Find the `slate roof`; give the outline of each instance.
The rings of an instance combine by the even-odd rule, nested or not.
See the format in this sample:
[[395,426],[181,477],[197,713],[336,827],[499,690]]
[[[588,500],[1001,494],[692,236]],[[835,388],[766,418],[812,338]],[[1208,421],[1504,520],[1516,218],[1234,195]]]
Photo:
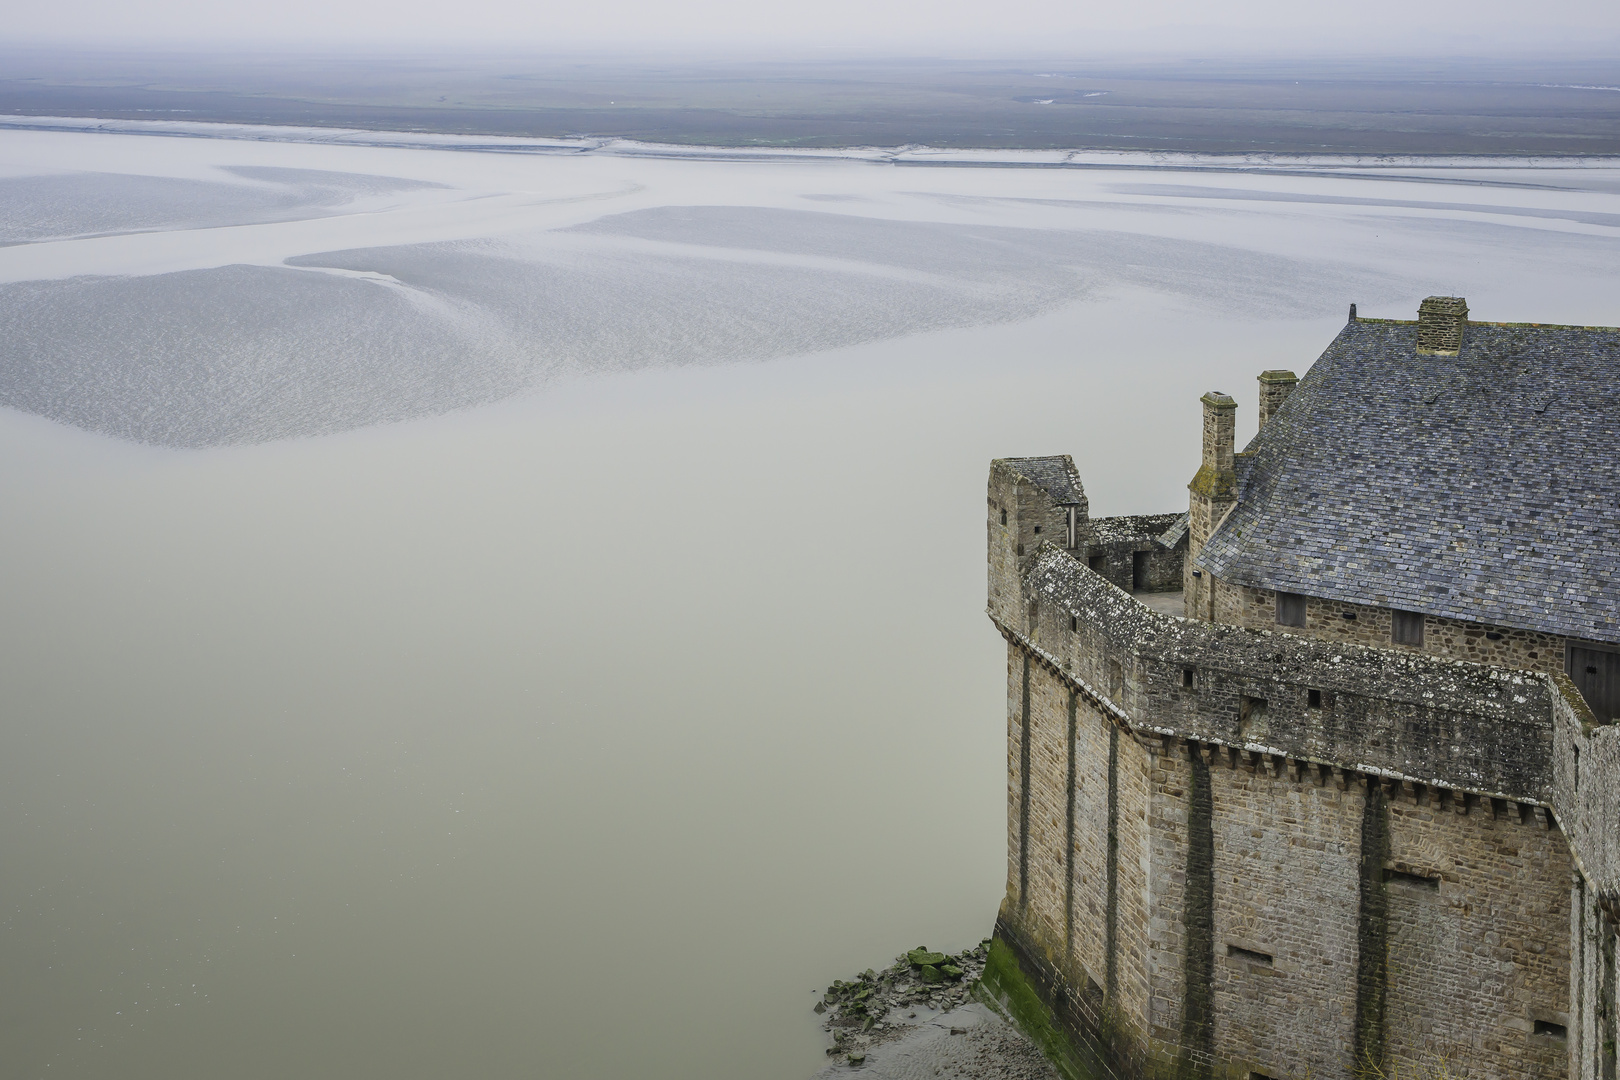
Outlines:
[[1043,491],[1058,505],[1087,505],[1087,501],[1079,475],[1070,455],[1003,459],[1009,467]]
[[1457,357],[1416,355],[1416,323],[1364,320],[1348,323],[1246,451],[1235,507],[1208,542],[1197,564],[1233,583],[1620,644],[1620,329],[1469,323]]
[[1187,536],[1189,525],[1189,514],[1184,512],[1176,516],[1167,529],[1156,538],[1159,544],[1167,549],[1174,549]]

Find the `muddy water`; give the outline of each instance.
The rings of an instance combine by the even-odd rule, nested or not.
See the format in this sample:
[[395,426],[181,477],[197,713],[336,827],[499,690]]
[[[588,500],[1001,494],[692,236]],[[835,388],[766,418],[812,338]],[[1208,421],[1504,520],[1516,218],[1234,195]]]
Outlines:
[[[116,142],[120,167],[217,182],[217,166],[292,166],[427,181],[319,228],[332,197],[289,225],[287,198],[258,192],[240,228],[182,227],[147,207],[143,233],[0,248],[0,276],[17,286],[100,272],[112,283],[298,259],[343,284],[374,273],[467,362],[439,367],[428,349],[393,370],[369,353],[344,371],[311,365],[289,344],[219,352],[231,329],[169,288],[139,294],[195,343],[147,371],[115,346],[128,297],[74,310],[38,289],[26,312],[54,353],[5,340],[11,409],[1,412],[0,718],[0,1011],[7,1075],[51,1077],[806,1077],[824,1062],[811,991],[916,944],[962,948],[986,934],[1004,885],[1004,699],[999,641],[982,618],[982,479],[991,455],[1074,452],[1098,514],[1176,509],[1195,463],[1199,391],[1226,388],[1250,417],[1258,370],[1307,366],[1358,299],[1364,313],[1404,317],[1427,292],[1465,292],[1479,317],[1615,323],[1612,228],[1597,221],[1406,207],[1114,193],[1099,175],[676,162],[515,162],[463,155],[67,136],[3,142],[12,174],[89,167]],[[457,291],[451,263],[403,245],[466,243],[522,267],[562,264],[624,282],[543,321]],[[1414,201],[1476,200],[1475,184],[1221,175],[1208,183]],[[1614,198],[1562,172],[1552,190],[1503,174],[1481,203],[1608,213]],[[627,194],[507,229],[489,202],[523,186]],[[102,384],[15,379],[75,350]],[[791,271],[741,309],[732,288],[764,264]],[[856,311],[832,339],[816,337],[818,294]],[[665,322],[636,322],[630,309],[654,286],[673,289]],[[835,229],[755,214],[842,206]],[[618,216],[701,201],[750,214]],[[969,267],[927,266],[939,250],[980,253]],[[615,333],[622,365],[590,351],[599,330]],[[994,229],[1038,229],[1045,204],[1057,237],[1011,237]],[[374,389],[387,410],[332,410]],[[1197,264],[1165,252],[1165,240],[1200,244]],[[695,261],[707,285],[699,298],[678,271]],[[862,222],[888,239],[860,250]]]

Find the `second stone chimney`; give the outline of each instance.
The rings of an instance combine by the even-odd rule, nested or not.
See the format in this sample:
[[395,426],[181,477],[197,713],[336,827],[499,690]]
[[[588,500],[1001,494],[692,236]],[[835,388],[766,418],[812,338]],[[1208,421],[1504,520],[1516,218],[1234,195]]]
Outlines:
[[1465,299],[1457,297],[1430,296],[1422,301],[1419,309],[1416,352],[1420,355],[1435,355],[1454,356],[1459,353],[1464,329],[1467,322],[1468,310]]
[[1235,454],[1235,401],[1224,393],[1213,391],[1202,396],[1203,413],[1202,458],[1200,469],[1189,485],[1188,553],[1184,566],[1184,603],[1188,617],[1210,620],[1214,615],[1214,581],[1194,566],[1194,562],[1212,533],[1235,502],[1236,492]]
[[1262,429],[1271,417],[1275,415],[1298,384],[1298,377],[1290,370],[1266,370],[1258,376],[1259,388],[1258,424]]

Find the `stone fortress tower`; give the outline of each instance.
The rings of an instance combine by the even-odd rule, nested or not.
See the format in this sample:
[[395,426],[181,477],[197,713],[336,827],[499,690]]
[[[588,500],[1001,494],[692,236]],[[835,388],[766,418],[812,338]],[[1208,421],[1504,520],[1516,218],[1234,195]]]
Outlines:
[[1075,1051],[1102,1075],[1331,1079],[1445,1071],[1482,1080],[1616,1080],[1616,922],[1620,912],[1620,580],[1620,330],[1471,322],[1462,299],[1429,297],[1412,323],[1352,318],[1302,380],[1283,370],[1260,374],[1260,432],[1242,453],[1234,448],[1235,399],[1215,391],[1203,396],[1203,447],[1185,515],[1093,519],[1074,463],[1066,456],[995,460],[988,486],[989,616],[1008,644],[1008,883],[996,934]]

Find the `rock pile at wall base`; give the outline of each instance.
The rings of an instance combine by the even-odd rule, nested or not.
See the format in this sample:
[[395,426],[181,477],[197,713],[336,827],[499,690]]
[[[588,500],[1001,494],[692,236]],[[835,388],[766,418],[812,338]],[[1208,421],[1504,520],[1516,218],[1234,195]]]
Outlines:
[[973,949],[953,955],[918,947],[896,958],[894,964],[880,972],[869,969],[849,981],[839,980],[830,985],[815,1011],[826,1016],[823,1026],[833,1038],[827,1055],[843,1057],[849,1064],[860,1064],[871,1047],[893,1040],[916,1028],[920,1011],[924,1021],[971,1000],[991,945],[988,938]]

